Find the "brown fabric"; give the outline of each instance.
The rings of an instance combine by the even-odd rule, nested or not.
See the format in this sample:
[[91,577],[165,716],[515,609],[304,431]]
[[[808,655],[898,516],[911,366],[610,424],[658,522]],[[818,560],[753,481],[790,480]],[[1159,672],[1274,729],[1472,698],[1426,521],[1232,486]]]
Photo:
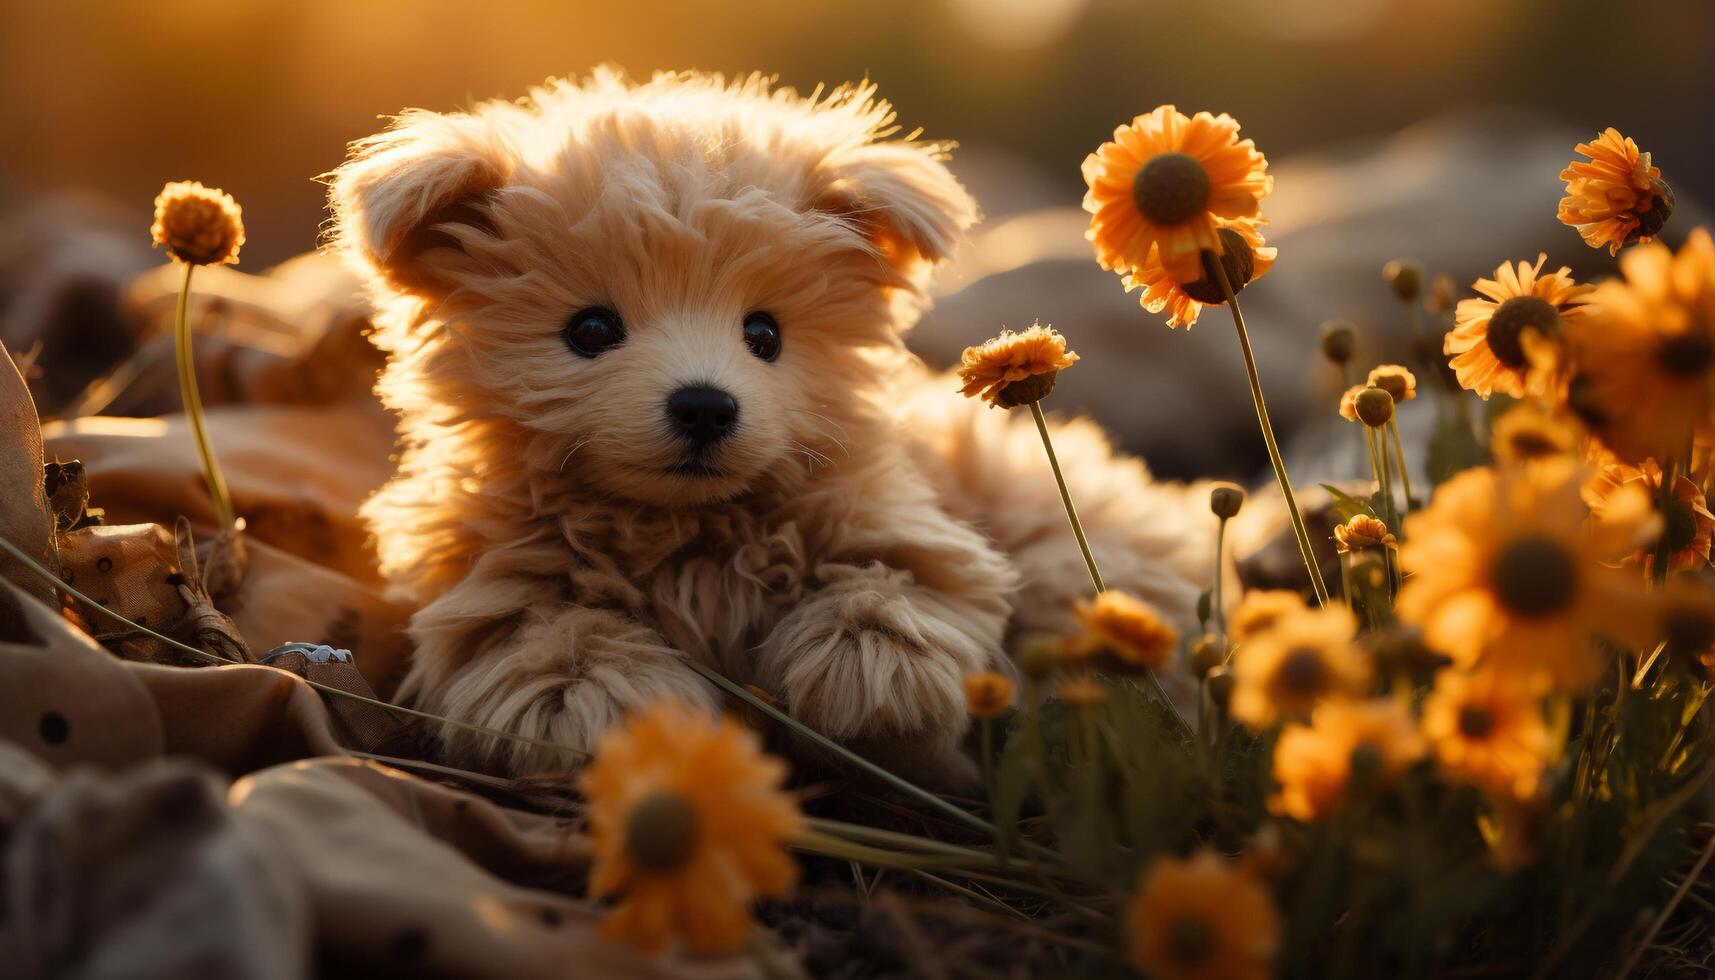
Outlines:
[[[340,745],[372,754],[397,757],[417,758],[420,750],[411,727],[402,720],[405,716],[364,700],[327,695],[325,700],[334,734]],[[318,684],[372,699],[376,695],[353,663],[341,661],[312,661],[302,652],[288,652],[267,657],[269,667],[288,671]]]
[[85,764],[116,768],[161,755],[164,743],[161,719],[147,687],[122,663],[54,612],[8,583],[0,582],[0,611],[0,620],[20,622],[28,634],[0,638],[0,743],[13,743],[59,769]]
[[411,612],[407,607],[384,599],[378,588],[253,539],[249,546],[249,569],[237,594],[220,599],[218,605],[232,617],[252,650],[260,653],[291,642],[321,643],[353,651],[358,670],[378,695],[389,697],[403,674],[410,649],[403,630]]
[[[559,977],[735,977],[756,975],[748,960],[645,959],[597,938],[598,910],[568,895],[586,874],[591,850],[572,819],[514,811],[373,763],[314,756],[337,754],[327,712],[314,692],[290,673],[256,664],[194,669],[117,660],[45,606],[8,584],[0,593],[28,634],[0,644],[0,908],[0,962],[26,976],[119,977],[304,977],[313,962],[361,976]],[[244,777],[221,799],[222,773]]]
[[[210,439],[220,457],[237,514],[245,519],[249,541],[266,543],[367,584],[377,583],[373,557],[356,514],[361,501],[388,476],[393,440],[391,422],[377,406],[353,403],[324,407],[229,405],[208,410]],[[82,418],[43,426],[45,450],[60,459],[82,459],[88,474],[92,501],[105,510],[110,523],[158,523],[169,527],[181,514],[189,518],[202,537],[214,527],[215,511],[202,480],[200,462],[184,417],[175,415],[154,419]]]
[[229,797],[240,820],[261,830],[298,872],[315,913],[315,930],[336,968],[357,976],[561,977],[735,977],[756,975],[754,966],[742,959],[707,962],[645,958],[596,937],[599,914],[588,903],[510,884],[476,864],[449,842],[458,840],[502,868],[580,867],[587,857],[586,844],[538,819],[508,817],[475,799],[430,786],[388,769],[317,761],[269,770],[234,785]]
[[297,875],[271,841],[236,817],[224,803],[224,783],[205,767],[187,760],[152,760],[116,774],[81,768],[56,777],[45,764],[4,743],[0,743],[0,826],[4,918],[0,916],[0,975],[21,977],[118,978],[286,978],[307,976],[311,913]]
[[[0,503],[0,535],[52,570],[58,566],[54,551],[54,521],[45,493],[43,479],[43,447],[33,400],[8,351],[0,344]],[[39,580],[27,581],[12,557],[0,552],[0,574],[20,582],[29,593],[51,603],[53,591]]]

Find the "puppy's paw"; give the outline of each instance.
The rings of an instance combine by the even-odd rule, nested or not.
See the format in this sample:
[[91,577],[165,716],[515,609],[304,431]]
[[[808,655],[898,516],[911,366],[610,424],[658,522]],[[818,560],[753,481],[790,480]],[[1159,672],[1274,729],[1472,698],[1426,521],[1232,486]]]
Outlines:
[[963,693],[963,675],[982,668],[989,660],[999,637],[989,638],[987,624],[961,619],[931,592],[911,586],[908,576],[891,572],[821,592],[783,621],[764,645],[758,670],[766,686],[782,695],[792,715],[818,731],[880,761],[903,766],[942,785],[961,783],[973,772],[959,745],[969,723]]
[[520,774],[557,771],[573,767],[593,750],[601,733],[656,699],[673,698],[716,711],[720,703],[717,692],[651,631],[613,612],[570,608],[526,623],[510,640],[467,665],[427,693],[426,706],[454,720],[523,737],[507,738],[443,724],[440,741],[447,758],[462,764]]

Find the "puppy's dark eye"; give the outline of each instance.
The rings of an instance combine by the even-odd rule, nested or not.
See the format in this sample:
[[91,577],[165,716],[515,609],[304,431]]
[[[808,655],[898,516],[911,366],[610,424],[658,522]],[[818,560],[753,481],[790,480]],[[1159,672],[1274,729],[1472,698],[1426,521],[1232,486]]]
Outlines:
[[587,358],[593,358],[624,341],[625,331],[620,317],[612,311],[602,308],[587,308],[576,313],[569,319],[563,333],[565,341],[574,353]]
[[758,311],[747,315],[743,324],[743,334],[746,345],[754,355],[766,361],[772,361],[778,357],[782,345],[780,328],[772,316],[764,312]]

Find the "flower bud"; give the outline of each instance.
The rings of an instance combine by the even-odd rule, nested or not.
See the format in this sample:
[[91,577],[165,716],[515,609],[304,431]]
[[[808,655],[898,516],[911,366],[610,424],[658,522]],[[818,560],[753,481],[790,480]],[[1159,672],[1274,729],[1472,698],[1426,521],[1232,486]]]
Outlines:
[[1225,639],[1215,634],[1205,634],[1193,644],[1190,661],[1193,672],[1199,679],[1206,678],[1210,672],[1224,665],[1227,659]]
[[1232,518],[1238,514],[1245,500],[1245,492],[1238,486],[1228,483],[1219,483],[1212,488],[1210,494],[1210,506],[1213,513],[1223,520]]
[[1039,681],[1051,676],[1058,667],[1061,660],[1058,650],[1058,641],[1052,637],[1040,636],[1030,636],[1022,642],[1016,658],[1021,672],[1030,679]]
[[[1234,294],[1238,294],[1251,281],[1255,266],[1254,249],[1238,232],[1224,227],[1217,232],[1223,251],[1219,260]],[[1201,253],[1202,278],[1193,282],[1180,284],[1181,290],[1193,299],[1205,304],[1216,305],[1226,302],[1215,267],[1216,256],[1209,249]]]
[[1235,683],[1230,666],[1221,666],[1210,671],[1204,679],[1212,702],[1218,711],[1224,715],[1227,711]]
[[1355,396],[1354,405],[1357,416],[1365,424],[1373,428],[1385,426],[1394,417],[1394,399],[1385,389],[1374,385],[1366,387]]
[[1406,303],[1414,302],[1418,297],[1422,288],[1423,270],[1419,264],[1410,260],[1395,259],[1385,264],[1383,274],[1397,298]]
[[1206,625],[1212,613],[1212,593],[1211,589],[1205,589],[1199,595],[1196,608],[1197,617],[1200,625]]
[[1355,353],[1356,333],[1355,329],[1349,322],[1342,320],[1328,320],[1321,325],[1320,340],[1323,355],[1336,364],[1343,365],[1351,361]]

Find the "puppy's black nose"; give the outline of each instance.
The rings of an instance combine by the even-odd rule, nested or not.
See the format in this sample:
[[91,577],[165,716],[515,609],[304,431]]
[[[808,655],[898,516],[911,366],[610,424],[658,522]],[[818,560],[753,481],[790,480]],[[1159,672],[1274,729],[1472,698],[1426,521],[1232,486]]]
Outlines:
[[667,413],[676,431],[696,448],[711,446],[730,433],[735,426],[738,413],[737,402],[728,392],[708,386],[688,386],[675,391],[667,399]]

